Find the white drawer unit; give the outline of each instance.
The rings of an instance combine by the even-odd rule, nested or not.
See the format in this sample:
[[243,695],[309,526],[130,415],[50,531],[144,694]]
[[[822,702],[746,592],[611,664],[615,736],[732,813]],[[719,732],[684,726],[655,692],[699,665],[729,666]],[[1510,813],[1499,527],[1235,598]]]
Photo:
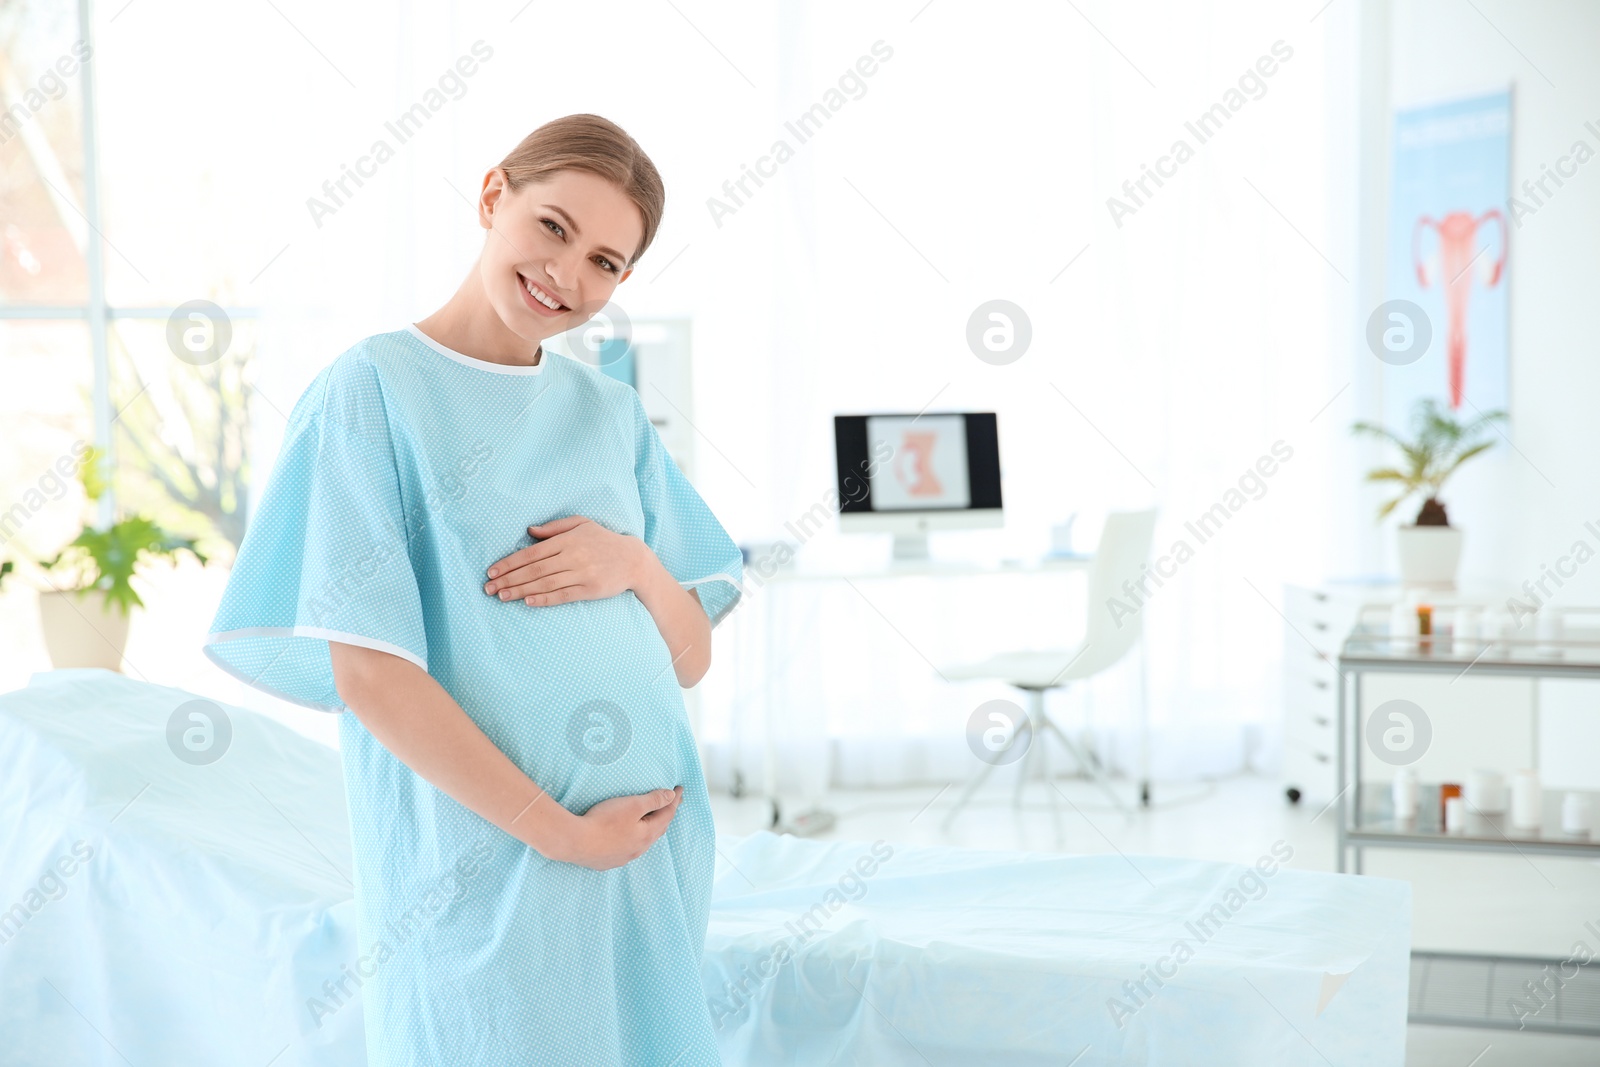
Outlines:
[[1322,805],[1332,800],[1336,791],[1336,751],[1337,671],[1334,663],[1363,603],[1383,603],[1399,594],[1393,587],[1330,586],[1321,588],[1286,586],[1284,599],[1286,623],[1283,651],[1283,781],[1288,799]]

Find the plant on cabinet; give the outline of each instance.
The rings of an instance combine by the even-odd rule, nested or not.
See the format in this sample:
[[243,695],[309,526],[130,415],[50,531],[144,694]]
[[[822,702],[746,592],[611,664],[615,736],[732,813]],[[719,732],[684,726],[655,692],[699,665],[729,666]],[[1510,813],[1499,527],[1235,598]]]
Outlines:
[[1445,504],[1438,498],[1444,484],[1462,464],[1493,446],[1493,440],[1483,440],[1493,423],[1507,418],[1501,409],[1481,414],[1465,423],[1430,398],[1418,399],[1411,416],[1413,438],[1408,440],[1380,425],[1360,420],[1351,427],[1353,433],[1379,438],[1400,449],[1402,464],[1374,469],[1367,474],[1367,481],[1393,484],[1401,493],[1378,508],[1380,521],[1409,499],[1419,496],[1423,499],[1414,523],[1397,529],[1401,579],[1407,585],[1453,586],[1462,550],[1462,532],[1449,524]]

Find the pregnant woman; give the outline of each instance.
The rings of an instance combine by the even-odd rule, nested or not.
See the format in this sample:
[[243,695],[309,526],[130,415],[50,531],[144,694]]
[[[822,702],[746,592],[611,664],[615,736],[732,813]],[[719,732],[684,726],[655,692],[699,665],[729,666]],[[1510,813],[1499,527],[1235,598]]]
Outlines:
[[360,957],[308,1005],[307,1029],[359,996],[372,1067],[547,1064],[698,1066],[719,1063],[699,974],[713,870],[715,830],[680,687],[695,685],[709,667],[711,630],[740,597],[741,554],[665,450],[635,391],[583,363],[542,353],[541,340],[577,327],[605,305],[654,239],[665,197],[656,168],[627,133],[596,115],[574,115],[542,125],[485,177],[476,209],[486,236],[479,259],[451,300],[422,322],[362,340],[321,371],[294,408],[281,453],[240,551],[206,648],[214,662],[253,686],[309,707],[338,713],[352,836]]

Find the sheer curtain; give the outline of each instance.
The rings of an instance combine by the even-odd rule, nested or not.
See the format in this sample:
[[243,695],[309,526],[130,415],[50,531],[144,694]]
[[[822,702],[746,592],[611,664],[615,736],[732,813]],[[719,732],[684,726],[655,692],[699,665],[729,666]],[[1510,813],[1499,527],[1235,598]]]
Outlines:
[[[739,392],[770,412],[772,510],[765,532],[784,539],[832,485],[830,419],[834,412],[992,410],[999,412],[1008,522],[1005,531],[936,536],[936,553],[984,558],[1038,554],[1051,524],[1073,515],[1088,548],[1107,510],[1158,506],[1156,557],[1173,554],[1175,574],[1140,609],[1146,627],[1153,770],[1159,778],[1223,773],[1274,763],[1283,625],[1277,610],[1284,580],[1321,576],[1343,527],[1329,485],[1345,475],[1336,444],[1351,416],[1348,325],[1354,301],[1353,206],[1341,178],[1354,170],[1349,43],[1354,17],[1274,5],[1161,5],[1159,12],[1088,3],[1077,8],[908,6],[903,21],[874,6],[785,25],[773,131],[820,100],[879,39],[894,52],[783,167],[762,209],[775,212],[772,257],[777,268],[770,394],[747,382]],[[763,729],[774,731],[780,789],[816,793],[826,786],[953,780],[972,769],[962,730],[984,699],[1020,696],[999,685],[944,683],[938,666],[1009,649],[1066,645],[1081,637],[1086,609],[1081,577],[765,584],[745,618],[737,681],[720,672],[706,683],[714,778],[737,766],[759,781]],[[1049,702],[1068,728],[1094,724],[1104,758],[1125,771],[1133,767],[1139,679],[1136,660]],[[995,297],[1018,303],[1032,320],[1032,345],[1020,361],[996,368],[975,358],[963,338],[973,308]],[[864,549],[825,533],[805,539],[802,556],[860,562]]]
[[[668,213],[656,242],[617,297],[633,318],[684,314],[694,319],[694,481],[738,541],[798,540],[786,524],[814,510],[833,483],[831,417],[843,411],[997,411],[1008,516],[1005,530],[939,535],[935,553],[980,559],[1041,553],[1051,524],[1074,515],[1085,548],[1109,509],[1158,506],[1157,555],[1186,539],[1194,551],[1145,606],[1155,770],[1161,777],[1224,772],[1272,758],[1282,623],[1275,610],[1284,578],[1321,573],[1341,530],[1327,487],[1353,395],[1347,384],[1353,270],[1342,148],[1353,142],[1340,75],[1354,14],[1310,5],[983,5],[946,1],[841,5],[620,2],[601,14],[536,5],[490,12],[471,4],[283,8],[326,57],[308,51],[302,82],[250,98],[281,197],[253,209],[281,213],[282,253],[255,283],[269,320],[256,460],[264,473],[292,402],[317,370],[358,338],[426,316],[459,285],[484,239],[470,204],[484,172],[541,121],[580,110],[611,116],[649,150],[668,182]],[[759,781],[766,724],[771,723],[783,789],[952,779],[971,767],[962,732],[970,711],[1004,687],[946,684],[936,667],[1005,649],[1071,643],[1087,612],[1081,578],[1010,576],[952,581],[765,583],[718,632],[717,664],[694,698],[713,784],[737,768]],[[319,226],[306,202],[352,166],[480,40],[494,53]],[[1138,672],[1124,667],[1051,703],[1065,723],[1094,723],[1107,759],[1130,765]],[[1018,362],[996,367],[974,357],[964,337],[976,305],[996,297],[1020,304],[1032,323],[1032,345]],[[838,536],[829,523],[799,548],[807,560],[870,563],[888,553],[881,539]],[[1245,500],[1203,545],[1185,528],[1234,490]],[[1293,452],[1256,490],[1239,482],[1279,441]],[[1293,52],[1240,88],[1280,40]],[[1219,104],[1204,144],[1185,128]],[[1172,173],[1131,198],[1147,166]],[[1161,162],[1182,138],[1193,150],[1181,163]],[[1136,209],[1113,217],[1110,196]]]

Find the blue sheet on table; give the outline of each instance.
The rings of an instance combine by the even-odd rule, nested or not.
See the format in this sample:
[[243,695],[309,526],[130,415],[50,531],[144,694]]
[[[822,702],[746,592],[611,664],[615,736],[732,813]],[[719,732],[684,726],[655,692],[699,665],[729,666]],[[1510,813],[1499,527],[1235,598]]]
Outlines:
[[[727,1064],[1241,1064],[1398,1065],[1403,1061],[1410,897],[1407,883],[1300,871],[1280,864],[1270,876],[1239,865],[1143,856],[1070,856],[857,842],[822,843],[764,834],[722,838],[702,980]],[[5,1062],[90,1064],[357,1065],[364,1062],[360,992],[346,975],[359,961],[351,901],[348,831],[337,754],[254,712],[225,706],[232,733],[226,757],[202,766],[175,758],[166,734],[172,713],[196,695],[97,671],[60,671],[0,699],[0,903],[0,1017]],[[1174,959],[1181,940],[1193,956]]]

